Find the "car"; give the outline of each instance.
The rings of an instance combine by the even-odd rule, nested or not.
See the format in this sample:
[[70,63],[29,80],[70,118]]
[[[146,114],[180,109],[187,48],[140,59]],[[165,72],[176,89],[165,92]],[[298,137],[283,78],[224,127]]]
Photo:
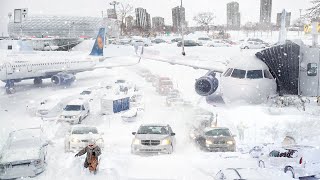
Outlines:
[[129,93],[127,92],[133,88],[133,84],[123,79],[119,79],[115,81],[115,84],[119,86],[119,91],[125,93]]
[[64,105],[64,104],[62,101],[58,100],[58,98],[54,96],[49,97],[45,98],[40,101],[40,105],[37,108],[36,112],[36,116],[38,116],[44,118],[48,118],[55,117],[61,113],[63,109]]
[[157,39],[152,40],[151,42],[156,44],[165,43],[166,43],[166,41],[162,39],[157,38]]
[[153,82],[159,77],[156,75],[150,74],[146,76],[145,79],[147,82]]
[[166,105],[170,107],[171,106],[175,106],[184,105],[184,101],[185,102],[181,97],[167,97],[166,100]]
[[289,174],[293,178],[298,178],[308,176],[314,176],[320,174],[320,149],[315,147],[309,146],[293,145],[289,146],[276,148],[271,149],[268,153],[260,157],[258,163],[259,167],[264,168],[276,168],[281,170],[285,173]]
[[242,49],[261,49],[266,48],[266,45],[259,42],[253,41],[246,41],[244,42],[240,45],[241,50]]
[[146,124],[140,126],[137,132],[135,132],[131,133],[135,136],[132,141],[131,147],[131,151],[133,154],[144,153],[165,153],[169,154],[173,153],[175,146],[176,143],[175,134],[172,129],[167,123],[167,125],[163,124]]
[[80,150],[86,147],[88,144],[90,140],[94,140],[99,147],[103,149],[104,148],[104,144],[103,133],[99,133],[98,129],[97,128],[93,126],[79,125],[73,125],[69,130],[65,138],[65,152],[71,152],[69,151],[75,152]]
[[[189,135],[194,139],[196,144],[200,146],[200,149],[208,151],[225,152],[235,152],[236,150],[236,142],[234,138],[235,136],[231,134],[231,133],[229,129],[225,127],[207,127],[202,130],[196,130],[192,132],[193,134]],[[206,122],[208,121],[203,121]]]
[[257,168],[228,168],[220,170],[219,170],[217,174],[214,177],[215,180],[248,180],[252,179],[256,180],[277,179],[286,180],[293,179],[288,176],[287,175],[275,170],[264,170]]
[[197,43],[200,43],[198,44],[204,45],[211,41],[212,41],[212,39],[207,37],[199,37],[197,41]]
[[173,43],[182,41],[182,38],[175,38],[170,41]]
[[[184,40],[184,46],[188,47],[197,46],[201,46],[201,44],[196,42],[197,41],[191,40]],[[182,41],[179,41],[177,44],[178,47],[181,47],[182,45]]]
[[95,99],[99,99],[103,94],[103,87],[93,87],[89,88],[85,90],[80,93],[80,98],[87,99],[85,100],[93,101]]
[[46,170],[47,164],[47,150],[48,142],[43,135],[43,130],[40,128],[29,128],[27,129],[22,129],[14,131],[10,133],[6,143],[4,146],[0,156],[0,179],[10,179],[30,177],[34,177],[39,174]]
[[85,119],[89,114],[90,113],[90,109],[89,104],[87,100],[79,99],[73,99],[75,100],[71,100],[64,108],[63,111],[60,116],[59,119],[60,122],[68,122],[72,124],[80,124],[84,118]]
[[231,45],[222,41],[223,40],[214,40],[207,42],[207,46],[210,47],[230,47]]
[[142,77],[146,77],[151,75],[151,72],[147,69],[142,69],[138,71],[138,74]]
[[161,95],[167,95],[173,88],[173,82],[169,79],[171,78],[165,77],[159,77],[154,83],[155,88],[156,86],[156,92],[157,92]]
[[150,40],[148,39],[134,39],[131,41],[131,45],[136,46],[143,46],[147,47],[148,46],[152,46],[152,44]]
[[126,111],[121,115],[121,119],[126,122],[135,122],[137,118],[138,114],[138,109],[136,108],[132,108]]
[[131,39],[120,39],[118,43],[116,44],[123,45],[129,45],[131,43]]

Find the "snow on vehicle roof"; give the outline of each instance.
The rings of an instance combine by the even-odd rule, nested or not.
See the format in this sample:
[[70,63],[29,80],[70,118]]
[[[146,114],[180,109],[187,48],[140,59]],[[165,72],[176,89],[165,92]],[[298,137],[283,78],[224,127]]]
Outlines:
[[205,131],[215,130],[218,129],[229,130],[229,128],[225,127],[208,127],[203,130]]
[[96,129],[98,128],[94,126],[82,125],[74,125],[70,128],[73,130],[73,129],[77,129],[90,128],[96,128]]
[[2,157],[0,160],[0,164],[4,164],[12,162],[28,160],[34,160],[39,159],[40,151],[40,147],[38,146],[32,146],[34,147],[29,147],[14,149],[6,150],[3,152]]
[[40,138],[40,136],[42,132],[43,131],[39,128],[30,128],[26,129],[22,129],[14,131],[13,130],[10,134],[10,138],[14,139],[16,142],[16,140],[20,140],[36,138]]
[[170,126],[167,124],[155,124],[157,123],[153,124],[152,123],[148,124],[143,124],[140,126]]
[[80,99],[75,99],[68,102],[67,105],[82,105],[87,101],[83,99],[78,98]]

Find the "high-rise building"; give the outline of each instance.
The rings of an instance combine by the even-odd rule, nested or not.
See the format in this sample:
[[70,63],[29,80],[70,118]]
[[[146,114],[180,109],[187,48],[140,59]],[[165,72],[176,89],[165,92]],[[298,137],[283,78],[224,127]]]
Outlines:
[[151,27],[151,23],[150,14],[147,13],[146,9],[140,8],[136,8],[135,10],[136,18],[135,25],[140,28],[145,29],[147,29]]
[[172,13],[173,29],[175,31],[180,31],[181,29],[181,24],[182,24],[186,25],[185,16],[185,8],[183,7],[178,6],[172,9]]
[[125,19],[125,26],[127,29],[131,29],[134,25],[133,17],[131,16],[127,16]]
[[231,2],[227,4],[227,27],[230,29],[240,29],[240,20],[239,3],[237,2]]
[[[291,16],[291,12],[286,12],[286,27],[289,27],[290,26]],[[280,27],[281,26],[282,14],[283,13],[277,13],[277,26]]]
[[152,20],[152,28],[158,30],[163,30],[165,25],[164,20],[164,18],[160,17],[153,17]]
[[260,23],[265,25],[269,25],[271,24],[271,20],[272,4],[272,0],[260,0]]

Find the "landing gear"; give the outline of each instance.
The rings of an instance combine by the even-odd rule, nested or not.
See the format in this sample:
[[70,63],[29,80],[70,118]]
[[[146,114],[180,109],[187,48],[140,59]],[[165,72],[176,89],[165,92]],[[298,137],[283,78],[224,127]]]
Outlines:
[[14,87],[14,80],[7,80],[6,83],[5,87],[6,89],[6,93],[9,94],[14,94],[16,91]]
[[42,83],[42,79],[40,78],[34,78],[34,85],[41,85]]

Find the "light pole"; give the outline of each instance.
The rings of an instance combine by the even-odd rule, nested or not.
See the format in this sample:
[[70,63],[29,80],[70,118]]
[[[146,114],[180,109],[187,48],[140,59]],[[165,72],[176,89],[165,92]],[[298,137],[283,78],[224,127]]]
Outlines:
[[182,0],[181,0],[180,13],[180,19],[179,17],[180,21],[181,30],[182,42],[182,55],[185,56],[186,55],[184,47],[184,27],[183,27],[185,23],[186,22],[182,22],[182,14],[183,16],[182,11],[183,5],[182,7],[183,3],[182,5]]
[[[302,9],[299,9],[300,13],[299,26],[299,32],[298,30],[299,33],[299,37],[300,35],[301,26],[302,22]],[[301,33],[302,35],[302,32]]]
[[117,5],[120,3],[116,1],[113,1],[109,3],[110,5],[114,6],[115,19],[117,19],[116,9],[116,5]]

